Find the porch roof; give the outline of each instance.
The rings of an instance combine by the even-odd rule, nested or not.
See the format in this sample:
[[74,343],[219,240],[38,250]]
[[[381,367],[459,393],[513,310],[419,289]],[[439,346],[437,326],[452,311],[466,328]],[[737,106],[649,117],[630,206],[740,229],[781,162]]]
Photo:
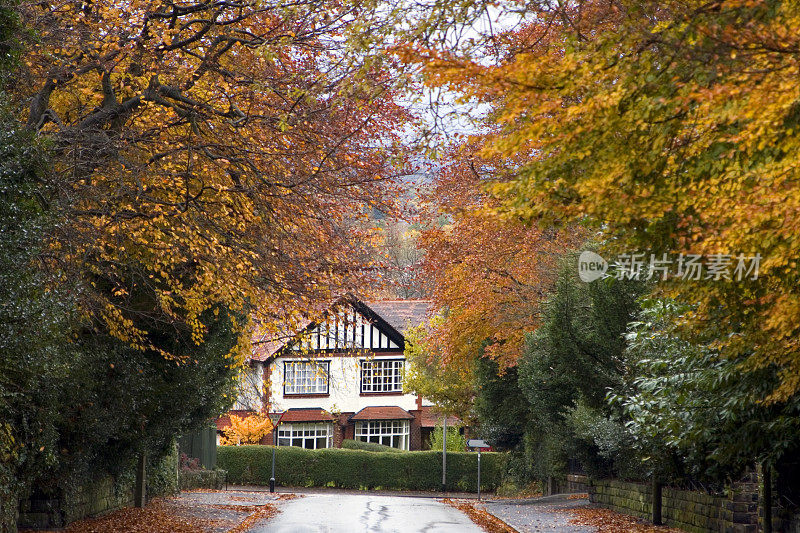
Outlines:
[[415,417],[407,411],[397,406],[373,406],[364,408],[350,418],[351,421],[372,420],[387,420],[412,419]]
[[321,408],[290,408],[282,414],[278,422],[279,423],[304,422],[329,422],[335,420],[335,416]]

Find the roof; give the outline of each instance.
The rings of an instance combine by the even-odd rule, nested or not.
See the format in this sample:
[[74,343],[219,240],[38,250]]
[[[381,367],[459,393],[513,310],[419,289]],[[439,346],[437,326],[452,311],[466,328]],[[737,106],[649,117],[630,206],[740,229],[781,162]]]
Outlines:
[[[429,316],[433,303],[429,300],[381,300],[362,302],[351,296],[345,296],[329,305],[328,309],[347,301],[357,309],[369,316],[371,312],[386,323],[389,327],[387,333],[390,337],[395,336],[399,344],[402,337],[402,332],[423,322]],[[300,321],[292,327],[286,326],[277,331],[269,331],[264,328],[258,328],[252,339],[254,351],[251,357],[253,361],[265,361],[277,353],[301,331],[316,324],[310,319],[305,319]],[[391,328],[397,331],[392,333]]]
[[[442,421],[442,414],[436,410],[435,406],[423,406],[420,410],[420,427],[427,428],[432,428],[441,425]],[[447,416],[447,425],[452,426],[462,424],[462,422],[458,417],[452,416]]]
[[328,412],[320,408],[291,408],[283,413],[280,418],[279,423],[306,422],[329,422],[335,419],[335,416]]
[[350,421],[371,420],[387,420],[410,419],[415,418],[408,411],[396,406],[373,406],[371,407],[365,407],[357,413],[350,417]]
[[421,324],[428,316],[432,308],[432,302],[429,300],[379,300],[364,302],[366,305],[398,331],[403,331]]

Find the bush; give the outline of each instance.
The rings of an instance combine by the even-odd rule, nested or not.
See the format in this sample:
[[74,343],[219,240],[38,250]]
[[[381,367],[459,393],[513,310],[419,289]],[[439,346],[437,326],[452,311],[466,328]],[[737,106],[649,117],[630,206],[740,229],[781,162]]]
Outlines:
[[[435,491],[441,489],[441,475],[442,453],[433,451],[417,451],[400,453],[331,448],[333,449],[310,450],[294,447],[276,447],[276,481],[280,486],[299,487],[331,487],[367,490],[374,489],[419,490]],[[218,450],[218,467],[228,470],[228,483],[240,484],[269,485],[273,446],[246,445],[242,446],[221,446]],[[447,491],[476,492],[477,453],[453,452],[447,454]],[[482,454],[481,477],[481,490],[493,491],[500,485],[505,466],[505,454],[490,452]]]
[[[465,437],[461,433],[459,427],[448,426],[447,431],[447,451],[466,451],[467,447],[467,443]],[[436,425],[431,435],[430,448],[432,450],[441,450],[443,446],[443,425]]]
[[352,449],[376,452],[403,453],[404,450],[376,443],[372,443],[348,439],[344,439],[342,443],[341,447],[347,449]]
[[179,472],[179,484],[180,490],[191,490],[200,488],[213,489],[221,489],[225,483],[227,472],[221,469],[208,470],[206,469],[185,469],[181,468]]

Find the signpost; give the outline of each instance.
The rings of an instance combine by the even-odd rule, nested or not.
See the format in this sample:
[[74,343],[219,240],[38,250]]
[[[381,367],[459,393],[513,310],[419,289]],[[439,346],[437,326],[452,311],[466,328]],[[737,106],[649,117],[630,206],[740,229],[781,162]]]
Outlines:
[[446,470],[447,438],[447,417],[446,413],[443,417],[443,444],[442,467],[442,484],[441,486],[443,494],[446,492]]
[[477,460],[477,496],[479,502],[482,494],[480,492],[481,488],[480,477],[481,467],[480,469],[481,461],[481,453],[482,449],[487,449],[491,447],[483,440],[479,439],[469,439],[466,445],[470,448],[476,448],[478,453]]

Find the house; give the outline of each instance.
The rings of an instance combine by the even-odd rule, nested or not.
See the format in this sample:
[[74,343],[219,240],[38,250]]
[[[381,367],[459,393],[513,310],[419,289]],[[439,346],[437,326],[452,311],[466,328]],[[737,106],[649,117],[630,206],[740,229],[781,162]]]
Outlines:
[[[315,449],[341,446],[343,439],[352,439],[382,444],[405,450],[420,450],[440,418],[429,401],[403,390],[403,377],[406,366],[404,331],[421,323],[430,312],[430,302],[425,300],[363,301],[345,296],[330,306],[323,321],[309,323],[287,341],[279,342],[256,339],[248,380],[252,386],[244,387],[233,413],[245,415],[267,405],[275,430],[262,440],[263,444],[289,445]],[[230,423],[228,416],[217,421],[220,431]]]

